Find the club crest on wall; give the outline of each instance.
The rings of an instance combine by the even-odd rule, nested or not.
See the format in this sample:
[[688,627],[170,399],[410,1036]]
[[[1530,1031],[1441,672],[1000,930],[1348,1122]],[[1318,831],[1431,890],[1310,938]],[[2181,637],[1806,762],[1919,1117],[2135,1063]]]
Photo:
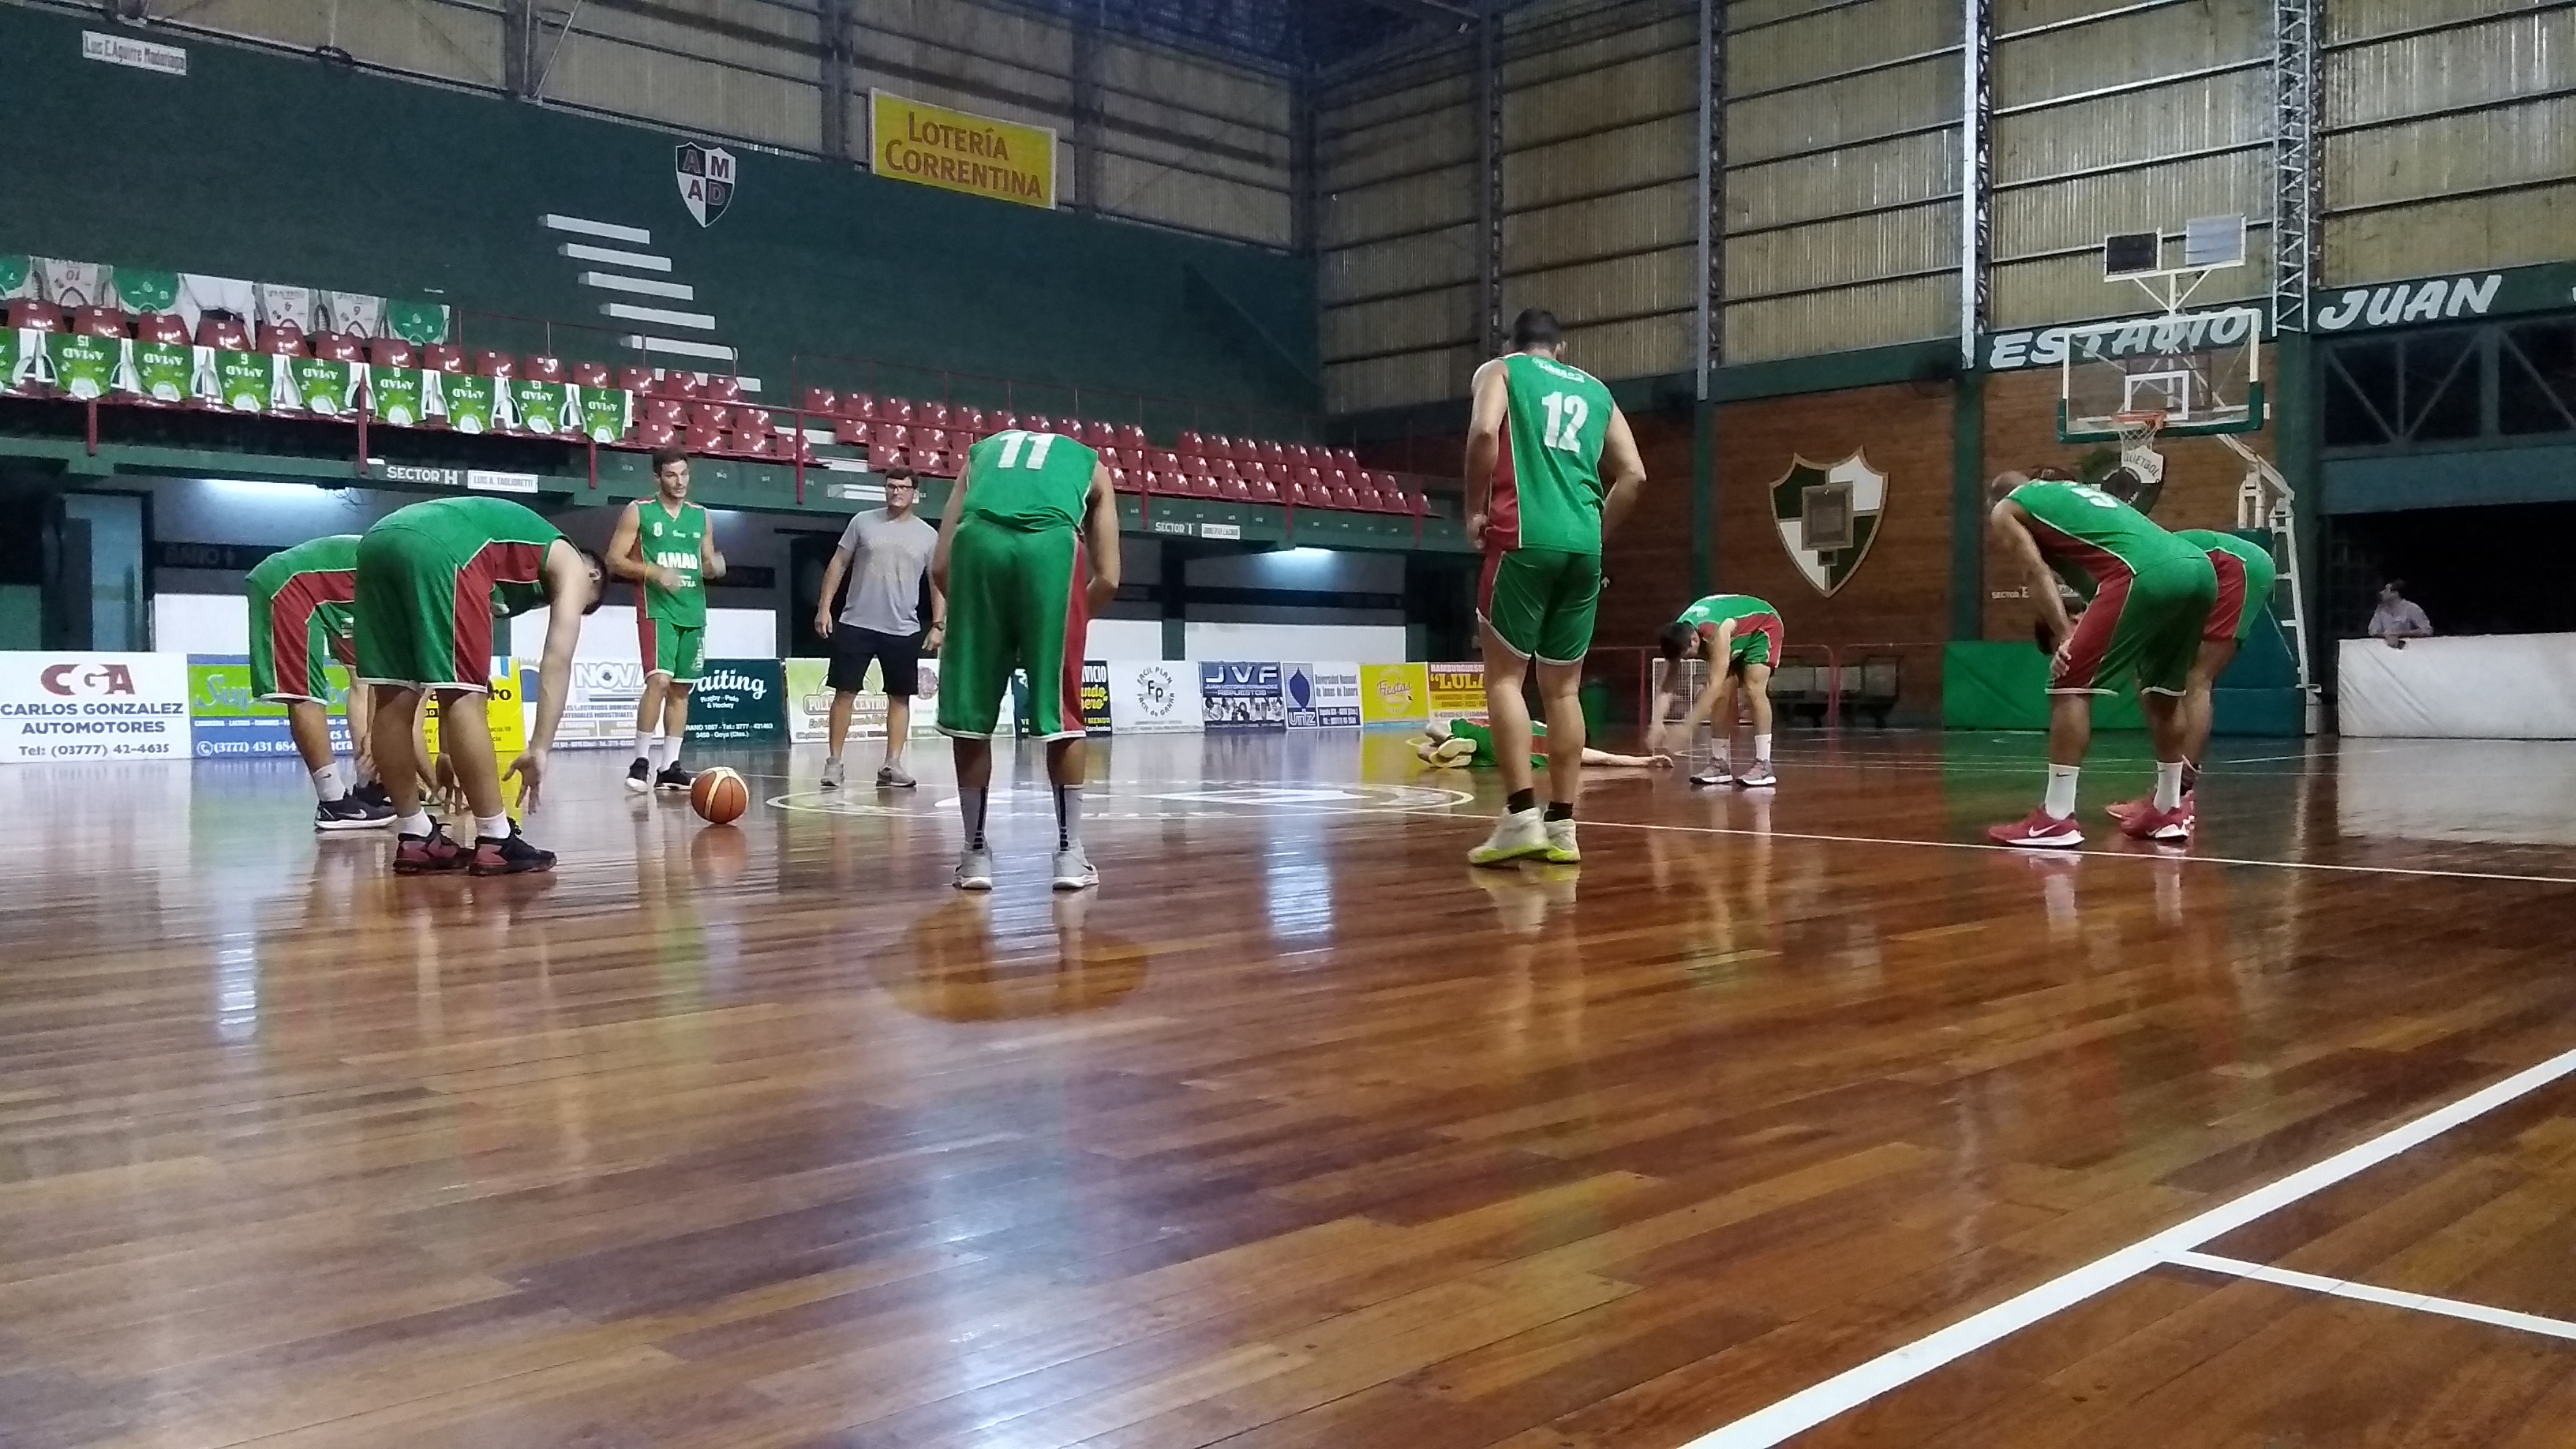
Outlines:
[[727,210],[734,193],[737,175],[735,158],[729,151],[692,142],[675,146],[675,179],[691,216],[703,227],[711,225]]
[[1833,595],[1856,571],[1875,540],[1884,507],[1886,475],[1872,467],[1858,449],[1839,462],[1823,465],[1795,455],[1789,469],[1771,488],[1771,511],[1785,550],[1809,582],[1827,597]]

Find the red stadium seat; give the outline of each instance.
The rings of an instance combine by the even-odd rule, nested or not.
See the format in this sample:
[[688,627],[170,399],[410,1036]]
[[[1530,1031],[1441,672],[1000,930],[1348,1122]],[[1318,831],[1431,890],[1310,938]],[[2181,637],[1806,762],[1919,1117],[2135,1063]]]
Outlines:
[[654,380],[651,371],[647,368],[627,366],[616,369],[614,386],[639,396],[649,395],[653,389]]
[[727,432],[719,427],[707,427],[693,422],[685,434],[684,446],[691,454],[722,454],[731,451]]
[[759,458],[778,458],[786,455],[781,435],[772,430],[764,429],[735,431],[729,438],[729,447],[738,455]]
[[847,446],[862,447],[867,446],[871,438],[871,432],[877,425],[867,419],[843,416],[834,420],[834,435],[837,442]]
[[1283,464],[1288,461],[1285,446],[1278,441],[1265,439],[1258,443],[1259,460],[1267,464]]
[[[1210,459],[1230,459],[1235,455],[1232,439],[1220,434],[1210,434],[1203,437],[1199,451],[1204,456]],[[1190,451],[1185,447],[1182,451]]]
[[46,302],[29,299],[16,299],[7,304],[6,325],[13,330],[63,331],[67,325],[62,310]]
[[893,398],[878,401],[875,420],[908,426],[915,421],[915,408],[908,399]]
[[733,427],[736,432],[770,434],[776,431],[778,420],[773,412],[769,409],[755,405],[746,404],[736,407]]
[[586,388],[608,389],[612,386],[610,371],[606,364],[587,361],[576,361],[570,364],[569,379],[573,384]]
[[1354,449],[1346,447],[1330,449],[1330,456],[1334,465],[1347,469],[1357,469],[1358,463]]
[[311,348],[313,356],[327,360],[358,364],[364,360],[364,347],[361,339],[351,335],[336,333],[321,333],[311,338]]
[[872,466],[882,471],[879,460],[884,459],[893,464],[901,464],[903,455],[911,445],[910,429],[904,425],[879,421],[872,427],[868,441]]
[[260,353],[290,357],[304,356],[306,352],[305,338],[301,328],[292,323],[270,324],[261,322],[256,329],[254,350]]
[[168,345],[184,344],[189,340],[185,320],[173,314],[161,313],[146,313],[139,317],[136,332],[139,340]]
[[517,359],[507,354],[490,350],[476,352],[473,368],[474,374],[496,378],[512,378],[519,375],[519,367]]
[[742,396],[737,379],[728,375],[715,375],[709,377],[698,389],[698,395],[712,401],[727,403],[739,401]]
[[429,344],[422,349],[420,364],[423,370],[448,374],[460,374],[466,371],[466,359],[460,350],[444,344]]
[[1020,419],[1019,424],[1020,429],[1034,433],[1055,431],[1055,423],[1045,415],[1029,415]]
[[1240,480],[1215,477],[1203,477],[1191,479],[1191,491],[1193,495],[1205,497],[1223,497],[1228,487],[1236,485]]
[[872,395],[865,393],[844,393],[838,395],[836,415],[845,418],[873,421],[876,416],[876,401]]
[[530,380],[540,382],[561,382],[566,380],[565,367],[561,360],[554,357],[542,355],[529,355],[523,361],[523,370],[521,375]]
[[688,426],[690,404],[680,399],[657,396],[648,396],[642,400],[644,419],[672,429],[683,429]]
[[985,436],[1018,429],[1021,425],[1015,413],[1007,411],[995,411],[986,416]]
[[[868,445],[868,466],[871,471],[885,473],[896,467],[909,467],[906,449],[873,436]],[[879,425],[877,432],[882,434],[890,425]]]
[[1174,452],[1183,455],[1198,455],[1205,453],[1205,441],[1202,435],[1195,431],[1184,431],[1177,436]]
[[1115,425],[1101,421],[1093,421],[1085,425],[1085,430],[1081,440],[1096,449],[1115,445],[1118,440],[1118,430]]
[[1141,493],[1146,491],[1143,472],[1139,470],[1133,471],[1123,467],[1113,467],[1109,470],[1114,492]]
[[951,410],[950,428],[953,444],[955,435],[962,432],[973,441],[989,435],[985,414],[981,410],[969,407],[958,407]]
[[1283,446],[1285,461],[1292,467],[1301,467],[1314,463],[1313,451],[1305,443],[1288,443]]
[[[1222,496],[1235,501],[1250,501],[1254,496],[1252,483],[1240,478],[1225,486]],[[1265,481],[1263,486],[1268,486]]]
[[1356,489],[1346,485],[1333,490],[1331,507],[1348,511],[1359,511],[1362,507]]
[[1269,476],[1268,470],[1259,462],[1246,462],[1235,464],[1235,473],[1238,478],[1246,482],[1259,481],[1266,481]]
[[240,318],[229,313],[209,312],[202,316],[197,330],[196,345],[237,352],[250,350],[250,333]]
[[96,337],[124,339],[129,335],[125,314],[117,308],[85,306],[73,309],[70,329],[77,334]]
[[719,403],[703,401],[687,405],[688,423],[693,432],[708,430],[721,432],[732,430],[734,410]]
[[1101,464],[1114,470],[1128,465],[1128,461],[1118,448],[1112,447],[1099,449],[1099,457]]
[[836,415],[839,410],[839,398],[829,389],[808,387],[803,393],[801,408],[807,414],[827,417]]
[[380,337],[371,340],[368,348],[370,364],[392,368],[409,369],[418,366],[418,355],[412,344],[399,338]]
[[1233,457],[1239,462],[1260,461],[1262,457],[1260,441],[1246,437],[1237,437],[1233,442]]
[[944,402],[925,402],[916,407],[914,420],[916,424],[944,431],[950,426],[950,410]]
[[666,421],[645,421],[637,425],[634,435],[636,444],[640,448],[652,450],[676,446],[681,442],[681,433]]
[[1305,508],[1319,506],[1315,496],[1304,483],[1292,483],[1286,491],[1286,500],[1291,508]]
[[1205,456],[1197,454],[1185,454],[1178,457],[1177,475],[1186,478],[1196,478],[1208,476],[1213,465]]
[[1282,494],[1279,485],[1274,481],[1264,480],[1252,485],[1251,492],[1252,500],[1261,503],[1275,504],[1280,501]]
[[1134,424],[1122,424],[1116,430],[1116,444],[1132,454],[1140,453],[1151,445],[1142,427]]

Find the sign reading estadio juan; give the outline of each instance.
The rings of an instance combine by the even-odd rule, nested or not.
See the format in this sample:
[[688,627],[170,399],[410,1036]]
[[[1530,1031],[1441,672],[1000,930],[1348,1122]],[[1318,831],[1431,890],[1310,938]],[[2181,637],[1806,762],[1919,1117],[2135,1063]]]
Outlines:
[[872,166],[877,175],[1045,209],[1056,206],[1055,166],[1056,134],[1051,128],[1021,125],[931,105],[880,89],[871,91]]
[[0,653],[0,763],[188,757],[191,751],[188,662],[186,655],[139,653],[12,653]]

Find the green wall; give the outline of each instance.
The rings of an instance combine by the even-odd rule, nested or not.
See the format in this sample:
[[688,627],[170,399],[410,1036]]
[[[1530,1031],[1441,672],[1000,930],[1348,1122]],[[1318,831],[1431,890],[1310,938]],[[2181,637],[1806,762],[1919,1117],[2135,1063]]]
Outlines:
[[[322,62],[186,39],[190,72],[182,79],[81,59],[78,37],[102,22],[0,5],[0,94],[9,97],[10,176],[0,214],[0,250],[444,301],[461,308],[615,327],[597,308],[615,295],[575,284],[581,264],[555,254],[565,240],[624,246],[544,229],[546,212],[645,227],[696,301],[621,300],[711,313],[771,402],[785,401],[791,353],[861,354],[944,368],[1303,412],[1316,404],[1315,296],[1308,264],[1256,248],[967,197],[734,144],[740,187],[722,218],[701,229],[681,202],[669,133],[356,72]],[[469,321],[468,344],[534,350],[536,334]],[[613,360],[604,333],[588,349],[558,333],[557,352]],[[1062,392],[1023,399],[1025,410],[1066,411],[1072,399]],[[919,375],[884,379],[918,395],[937,384]],[[854,368],[824,382],[854,385]]]

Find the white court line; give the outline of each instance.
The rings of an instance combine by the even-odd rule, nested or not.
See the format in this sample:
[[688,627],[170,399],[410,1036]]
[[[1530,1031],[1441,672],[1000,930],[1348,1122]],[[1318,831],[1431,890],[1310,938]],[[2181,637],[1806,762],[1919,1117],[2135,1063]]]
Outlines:
[[2168,1259],[2176,1265],[2371,1303],[2441,1315],[2496,1326],[2506,1327],[2562,1339],[2576,1340],[2576,1323],[2426,1294],[2400,1291],[2196,1252],[2180,1252]]
[[2248,1193],[1820,1383],[1690,1442],[1684,1449],[1767,1449],[2030,1325],[2069,1309],[2229,1232],[2342,1181],[2576,1072],[2576,1050],[2570,1050],[2268,1185]]

